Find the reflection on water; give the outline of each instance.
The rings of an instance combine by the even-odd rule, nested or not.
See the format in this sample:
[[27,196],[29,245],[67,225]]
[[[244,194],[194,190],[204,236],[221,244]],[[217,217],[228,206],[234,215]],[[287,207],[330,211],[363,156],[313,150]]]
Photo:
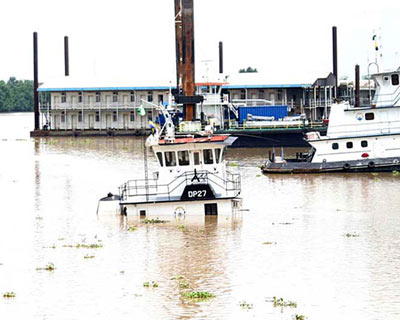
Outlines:
[[[238,161],[242,176],[244,208],[240,218],[223,220],[196,218],[159,224],[146,224],[131,217],[109,216],[96,217],[97,200],[118,187],[122,182],[144,172],[141,138],[64,138],[30,139],[27,132],[31,126],[33,116],[29,115],[0,115],[0,193],[1,197],[0,234],[0,293],[16,291],[16,299],[0,299],[0,319],[248,319],[292,319],[295,314],[302,314],[312,319],[400,319],[400,260],[399,177],[391,174],[305,175],[262,176],[258,167],[268,154],[266,149],[228,150],[227,160]],[[192,301],[182,298],[182,293],[188,291],[208,291],[216,297],[206,301]],[[297,308],[274,308],[269,300],[274,296],[297,302]],[[57,269],[53,272],[35,270],[51,261]],[[159,288],[142,287],[145,281],[157,281]],[[251,309],[240,308],[240,301],[253,305]],[[127,230],[134,225],[134,231]]]

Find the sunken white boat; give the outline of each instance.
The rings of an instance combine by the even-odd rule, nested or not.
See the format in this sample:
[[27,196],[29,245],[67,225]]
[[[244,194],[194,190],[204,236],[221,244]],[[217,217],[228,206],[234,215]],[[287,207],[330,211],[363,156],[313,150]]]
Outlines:
[[400,67],[397,71],[380,73],[372,75],[376,88],[376,92],[371,104],[367,107],[355,107],[346,102],[332,104],[328,127],[327,136],[322,136],[317,132],[311,132],[307,134],[305,139],[312,147],[308,154],[297,154],[296,159],[285,159],[281,156],[276,156],[272,153],[269,158],[262,167],[263,173],[305,173],[340,172],[375,172],[400,170],[400,85],[399,81],[400,75]]
[[240,194],[241,190],[241,178],[239,173],[233,173],[227,170],[224,154],[225,147],[231,144],[237,138],[226,135],[215,135],[210,131],[201,133],[197,135],[175,136],[175,130],[169,113],[165,108],[159,107],[167,121],[162,130],[157,130],[147,138],[146,148],[153,151],[159,170],[150,175],[145,171],[145,177],[141,179],[129,180],[119,187],[119,195],[110,195],[100,200],[101,206],[116,204],[119,212],[124,215],[151,218],[170,216],[180,217],[184,216],[213,215],[229,216],[239,212],[241,204]]

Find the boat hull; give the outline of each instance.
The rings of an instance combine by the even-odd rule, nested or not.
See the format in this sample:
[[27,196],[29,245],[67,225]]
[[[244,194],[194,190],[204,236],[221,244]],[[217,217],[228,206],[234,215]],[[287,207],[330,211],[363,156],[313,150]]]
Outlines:
[[270,174],[278,174],[323,173],[346,173],[369,172],[385,172],[400,171],[400,157],[393,157],[389,158],[385,158],[367,159],[346,161],[328,162],[317,163],[307,162],[292,162],[276,163],[268,161],[261,168],[263,173]]
[[210,200],[186,201],[173,201],[151,202],[134,203],[130,202],[120,202],[120,212],[125,215],[137,217],[155,218],[168,217],[203,216],[232,216],[240,211],[242,199],[240,198],[217,198]]

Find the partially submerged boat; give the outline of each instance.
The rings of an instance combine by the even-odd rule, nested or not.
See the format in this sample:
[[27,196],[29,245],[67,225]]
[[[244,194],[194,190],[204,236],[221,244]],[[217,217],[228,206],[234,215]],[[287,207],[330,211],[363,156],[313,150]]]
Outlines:
[[313,173],[336,172],[372,172],[400,170],[400,86],[399,82],[400,72],[400,67],[397,71],[380,73],[372,75],[377,89],[373,100],[369,107],[355,107],[346,102],[340,102],[332,104],[326,136],[322,136],[317,132],[307,133],[305,139],[312,147],[308,154],[298,153],[295,159],[284,159],[283,155],[277,156],[272,152],[262,168],[263,173]]
[[211,131],[199,133],[195,135],[175,136],[175,129],[168,112],[164,107],[159,107],[166,120],[165,125],[160,131],[156,130],[147,138],[146,147],[154,152],[155,158],[158,164],[159,171],[153,173],[150,179],[145,167],[145,175],[144,179],[129,180],[119,187],[119,195],[111,194],[100,200],[100,206],[116,206],[121,214],[140,217],[149,217],[199,215],[229,215],[239,211],[241,204],[240,194],[241,190],[241,179],[239,173],[233,173],[227,170],[224,158],[224,149],[236,139],[228,135],[214,135]]

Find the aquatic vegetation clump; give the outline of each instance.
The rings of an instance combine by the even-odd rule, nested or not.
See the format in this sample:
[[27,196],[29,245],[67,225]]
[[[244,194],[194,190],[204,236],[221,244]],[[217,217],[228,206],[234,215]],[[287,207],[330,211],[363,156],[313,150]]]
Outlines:
[[3,298],[9,299],[10,298],[14,298],[16,297],[16,293],[14,292],[6,292],[3,294]]
[[253,304],[251,304],[245,301],[241,301],[240,303],[239,301],[239,305],[242,309],[246,309],[249,310],[253,308]]
[[291,307],[295,308],[297,307],[297,303],[292,301],[286,301],[282,298],[278,298],[274,296],[273,299],[273,306],[276,307]]
[[75,245],[63,245],[63,247],[76,248],[81,248],[92,249],[101,248],[104,246],[101,244],[77,244]]
[[186,227],[182,224],[181,224],[177,226],[177,230],[178,229],[182,231],[185,231],[186,229]]
[[303,315],[296,314],[294,317],[294,320],[304,320],[307,318]]
[[205,300],[210,299],[215,297],[215,295],[211,293],[204,291],[195,291],[191,292],[186,292],[182,293],[182,296],[185,298],[195,300]]
[[277,242],[273,242],[268,241],[261,243],[264,245],[272,245],[277,244]]
[[155,224],[166,223],[169,221],[162,220],[158,218],[154,218],[156,219],[144,219],[143,222],[145,224]]
[[348,237],[359,237],[360,235],[356,233],[347,233],[343,236],[350,238]]
[[173,277],[172,276],[171,280],[180,280],[184,279],[184,276],[180,275],[177,275]]
[[143,283],[143,287],[144,287],[151,288],[149,287],[155,288],[159,287],[159,284],[155,281],[148,281]]
[[50,271],[51,272],[55,270],[56,269],[53,263],[48,263],[45,267],[40,267],[35,269],[39,271],[41,270],[48,271]]
[[395,171],[392,172],[393,176],[400,176],[400,172],[395,170]]
[[92,255],[91,255],[86,255],[85,254],[84,259],[92,259],[96,257]]
[[179,280],[178,286],[179,284],[179,288],[184,289],[186,289],[190,287],[189,281],[188,283],[186,280],[181,280],[180,282]]
[[127,230],[127,231],[132,232],[137,230],[137,227],[135,226],[129,226]]

